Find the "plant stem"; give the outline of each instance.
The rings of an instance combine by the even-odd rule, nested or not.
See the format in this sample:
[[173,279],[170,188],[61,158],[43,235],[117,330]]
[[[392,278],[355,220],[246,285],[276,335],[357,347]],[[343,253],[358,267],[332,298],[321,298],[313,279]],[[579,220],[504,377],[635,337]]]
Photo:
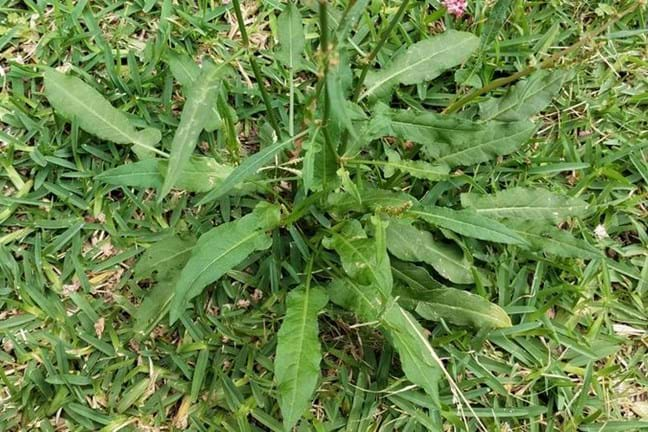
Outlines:
[[260,69],[257,63],[254,55],[249,48],[250,47],[249,40],[243,19],[239,0],[232,0],[239,30],[241,34],[241,38],[244,45],[248,50],[248,58],[253,71],[254,76],[261,94],[262,99],[266,108],[268,119],[277,136],[277,139],[281,139],[281,130],[278,122],[268,94],[263,84],[263,79],[261,75]]
[[385,43],[392,31],[400,20],[410,0],[403,0],[396,14],[392,18],[387,28],[383,33],[378,43],[370,53],[365,62],[359,80],[356,85],[354,92],[353,101],[357,102],[360,96],[360,92],[368,71],[377,55]]
[[568,47],[554,54],[537,65],[532,65],[507,77],[500,78],[492,81],[481,88],[473,91],[466,95],[454,101],[443,110],[441,114],[449,114],[454,113],[478,97],[495,89],[516,81],[529,75],[537,70],[552,68],[562,58],[579,49],[598,35],[604,31],[611,25],[615,23],[636,9],[640,3],[638,2],[622,13],[616,16],[603,25],[582,36],[579,41]]

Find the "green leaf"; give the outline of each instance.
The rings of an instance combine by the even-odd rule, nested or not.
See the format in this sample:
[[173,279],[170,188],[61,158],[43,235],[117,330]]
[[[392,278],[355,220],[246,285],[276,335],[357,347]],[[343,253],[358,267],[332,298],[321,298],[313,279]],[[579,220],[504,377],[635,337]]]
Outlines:
[[157,242],[146,250],[133,269],[133,275],[138,280],[151,277],[155,274],[155,279],[160,280],[165,279],[173,274],[177,270],[181,269],[187,261],[196,242],[194,238],[183,238],[176,236],[171,236]]
[[139,155],[146,156],[152,152],[163,153],[154,147],[161,139],[161,132],[154,128],[149,128],[138,131],[125,114],[111,105],[101,94],[78,78],[61,73],[53,69],[47,69],[44,73],[45,95],[54,109],[68,119],[75,119],[83,130],[102,139],[119,144],[133,144],[140,149],[133,148]]
[[525,237],[534,249],[543,251],[545,254],[568,258],[596,259],[604,257],[603,253],[583,240],[575,237],[568,231],[562,230],[552,226],[535,226],[527,224],[516,224],[511,228],[520,235]]
[[503,218],[541,222],[557,224],[571,217],[584,217],[588,211],[588,203],[584,200],[554,193],[547,190],[516,187],[511,188],[489,195],[470,193],[461,194],[461,202],[463,207],[472,209],[477,214],[499,219]]
[[387,228],[387,245],[389,252],[400,260],[412,262],[424,262],[430,265],[443,277],[452,282],[460,284],[474,284],[473,267],[466,259],[459,248],[455,246],[435,241],[431,233],[419,229],[405,222],[395,220],[391,220]]
[[509,244],[527,245],[529,243],[519,234],[498,222],[469,210],[455,210],[447,208],[434,206],[420,206],[407,212],[409,214],[436,226],[450,230],[462,235],[488,241]]
[[402,160],[400,155],[396,150],[387,149],[385,152],[388,158],[388,162],[380,163],[383,167],[385,177],[388,178],[392,177],[395,173],[395,171],[401,171],[410,175],[416,178],[430,180],[439,180],[448,176],[449,172],[449,167],[446,165],[436,165],[420,160]]
[[416,309],[417,314],[428,320],[437,321],[443,320],[456,325],[480,328],[506,328],[512,325],[510,318],[503,309],[480,296],[466,291],[453,288],[441,288],[427,291],[423,293],[417,293],[416,297],[412,299],[418,302]]
[[452,116],[444,116],[434,113],[421,114],[400,110],[391,110],[382,105],[376,110],[370,126],[370,134],[372,138],[391,136],[421,144],[425,155],[439,164],[451,167],[481,163],[513,152],[528,141],[535,131],[535,127],[531,121],[523,121],[507,123],[494,121],[486,123],[479,123]]
[[365,92],[361,95],[361,99],[374,94],[379,97],[387,96],[396,84],[412,85],[432,80],[445,71],[466,61],[479,45],[479,39],[470,33],[449,30],[444,33],[434,37],[426,39],[412,45],[403,53],[398,55],[388,67],[375,71],[370,71],[367,76]]
[[[326,248],[335,250],[339,255],[344,271],[354,280],[363,285],[372,285],[386,298],[391,292],[393,280],[385,243],[381,245],[376,239],[369,239],[358,220],[352,219],[344,224],[340,233],[332,233],[331,237],[324,239],[323,244]],[[375,228],[379,232],[385,228],[380,225]]]
[[190,87],[198,80],[201,73],[201,69],[189,55],[172,52],[167,52],[166,59],[168,65],[174,78],[184,87]]
[[[413,290],[412,293],[417,292],[423,292],[438,288],[444,287],[442,284],[434,279],[425,268],[414,264],[410,262],[403,261],[396,259],[391,259],[392,273],[394,277],[405,284]],[[388,241],[391,241],[391,237],[388,236]],[[414,294],[408,296],[411,297],[415,297]]]
[[[167,161],[158,159],[148,159],[133,163],[125,164],[103,172],[95,177],[96,180],[112,185],[147,188],[157,188],[161,187],[164,172],[166,172]],[[178,189],[194,192],[205,192],[219,186],[235,168],[229,165],[220,164],[211,158],[201,157],[192,157],[184,168],[176,185]],[[250,184],[238,186],[238,190],[247,190],[253,188]]]
[[200,133],[205,127],[212,113],[212,109],[215,105],[219,86],[218,81],[222,67],[215,66],[208,62],[203,68],[197,82],[190,87],[188,96],[182,112],[179,124],[171,144],[171,151],[167,170],[159,196],[158,201],[162,200],[176,184],[189,161],[197,144]]
[[[200,80],[201,69],[193,60],[191,57],[185,54],[180,54],[172,52],[167,54],[167,62],[174,77],[185,89],[188,93],[190,87]],[[220,127],[221,123],[221,119],[216,106],[211,105],[211,111],[205,123],[204,128],[206,131],[211,132]]]
[[277,23],[277,36],[279,44],[279,49],[276,53],[275,58],[288,68],[296,70],[302,63],[302,56],[305,45],[305,38],[301,15],[295,3],[291,2],[282,12],[278,18]]
[[279,222],[279,207],[272,206],[258,207],[253,213],[235,221],[219,225],[201,236],[192,252],[191,256],[181,273],[175,288],[175,293],[171,307],[171,323],[175,322],[184,311],[189,301],[201,293],[206,286],[214,282],[249,256],[254,251],[267,249],[272,244],[272,239],[265,231]]
[[503,97],[490,99],[480,105],[480,117],[483,121],[496,120],[510,122],[525,120],[540,112],[550,104],[553,98],[561,88],[563,83],[570,74],[565,71],[558,70],[554,71],[544,70],[539,70],[526,79],[513,85]]
[[393,345],[399,355],[403,371],[408,379],[413,383],[423,388],[430,397],[435,405],[439,405],[438,385],[441,375],[440,360],[427,339],[424,330],[411,314],[395,303],[392,303],[382,315],[381,321],[384,328],[388,334]]
[[343,214],[351,212],[363,213],[367,211],[381,211],[390,214],[402,212],[419,203],[414,197],[404,192],[392,191],[390,190],[371,188],[360,189],[361,202],[359,204],[357,198],[353,195],[349,193],[329,193],[328,200],[329,209],[338,214]]
[[319,365],[322,357],[318,335],[317,315],[324,308],[328,301],[326,294],[320,288],[300,288],[292,291],[288,294],[286,302],[286,314],[278,333],[277,350],[274,365],[274,371],[278,387],[278,399],[284,422],[284,429],[288,431],[292,429],[312,402],[312,397],[316,387],[320,370]]
[[203,205],[208,202],[215,200],[226,194],[232,189],[241,183],[256,174],[257,170],[261,168],[264,164],[272,159],[277,154],[286,148],[296,139],[300,138],[304,134],[300,134],[281,142],[276,143],[263,149],[257,153],[247,158],[237,167],[231,173],[220,186],[213,189],[199,201],[197,205]]
[[371,285],[363,285],[347,277],[348,278],[335,279],[331,281],[327,288],[331,301],[339,306],[355,313],[361,319],[365,321],[370,322],[378,320],[384,306],[384,300]]
[[304,186],[307,191],[321,191],[330,187],[338,181],[337,173],[338,165],[335,155],[330,147],[326,145],[322,134],[316,134],[314,137],[303,144],[304,156],[303,174],[304,182]]
[[133,331],[140,337],[147,335],[162,319],[168,312],[173,297],[175,286],[177,282],[182,268],[188,260],[195,243],[194,238],[184,238],[172,236],[159,241],[146,250],[133,269],[134,277],[138,280],[145,278],[153,277],[157,282],[144,298],[142,302],[137,308],[133,316],[134,320]]

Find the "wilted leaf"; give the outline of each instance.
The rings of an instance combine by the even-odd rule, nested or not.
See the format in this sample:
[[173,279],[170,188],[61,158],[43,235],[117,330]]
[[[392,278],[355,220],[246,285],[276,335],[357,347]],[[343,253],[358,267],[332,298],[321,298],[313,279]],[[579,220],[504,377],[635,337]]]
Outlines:
[[111,105],[99,92],[78,78],[61,73],[53,69],[48,69],[44,72],[45,94],[55,110],[70,120],[75,119],[83,130],[105,140],[120,144],[133,144],[140,149],[133,149],[141,157],[158,151],[154,146],[161,140],[161,132],[154,128],[149,128],[138,131],[125,114]]
[[287,297],[286,304],[286,314],[277,336],[278,340],[274,371],[278,387],[278,400],[284,420],[285,430],[290,430],[299,420],[307,408],[311,406],[312,396],[317,384],[321,355],[318,331],[317,315],[325,306],[328,301],[326,294],[319,288],[300,288],[290,292]]
[[588,204],[584,200],[554,193],[547,190],[516,187],[507,189],[493,194],[487,195],[472,193],[461,194],[461,202],[463,207],[474,209],[475,213],[489,217],[514,219],[557,224],[572,216],[581,217],[588,212]]
[[398,84],[411,85],[434,79],[446,70],[465,62],[479,45],[479,39],[470,33],[449,30],[441,34],[421,41],[410,46],[405,53],[397,55],[390,65],[385,68],[376,71],[372,71],[367,75],[365,92],[361,95],[361,99],[374,94],[380,97],[388,95],[394,86]]

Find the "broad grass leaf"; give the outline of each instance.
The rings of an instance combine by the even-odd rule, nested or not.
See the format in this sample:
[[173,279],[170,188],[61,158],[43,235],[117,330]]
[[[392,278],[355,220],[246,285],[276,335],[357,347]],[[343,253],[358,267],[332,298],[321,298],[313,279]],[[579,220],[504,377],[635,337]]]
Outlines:
[[297,423],[307,408],[311,406],[313,394],[315,390],[320,373],[319,365],[322,357],[318,334],[317,314],[326,306],[328,299],[324,291],[319,288],[313,287],[306,289],[302,287],[291,291],[287,296],[286,305],[286,314],[278,333],[277,350],[274,365],[274,372],[278,387],[277,392],[279,405],[283,416],[285,430],[291,430]]
[[[374,287],[385,297],[389,296],[391,292],[393,281],[389,260],[385,245],[373,238],[368,238],[359,220],[354,219],[345,223],[340,233],[333,233],[331,237],[324,239],[323,243],[326,248],[335,250],[339,255],[344,271],[354,280],[363,285],[370,285]],[[377,231],[385,228],[377,225]]]
[[279,44],[279,48],[275,54],[275,58],[285,66],[291,69],[296,70],[302,66],[302,58],[305,46],[305,37],[301,14],[295,3],[290,2],[278,17],[277,36]]
[[414,262],[424,262],[430,265],[445,279],[458,284],[474,284],[473,267],[466,259],[460,249],[456,246],[436,241],[430,232],[421,230],[406,222],[395,220],[391,220],[387,228],[387,246],[390,253],[397,258],[403,261]]
[[461,193],[461,203],[464,208],[470,208],[476,213],[487,217],[534,221],[557,224],[571,217],[583,217],[588,213],[589,207],[587,202],[581,199],[555,193],[542,189],[515,187],[487,195],[474,193]]
[[438,321],[442,319],[453,324],[463,326],[469,326],[477,328],[505,328],[513,325],[508,315],[502,308],[478,295],[463,290],[445,287],[447,288],[436,289],[420,293],[414,298],[418,302],[416,313],[427,320]]
[[219,225],[201,236],[192,252],[191,256],[181,273],[175,291],[171,307],[171,323],[175,322],[184,311],[189,301],[201,293],[204,288],[217,280],[255,251],[267,249],[272,243],[272,239],[265,231],[279,221],[279,208],[272,206],[265,206],[259,210],[259,205],[253,213],[235,221]]
[[389,161],[382,163],[384,174],[386,178],[390,178],[398,171],[408,174],[415,178],[437,181],[446,177],[449,175],[449,167],[446,165],[435,165],[422,160],[403,160],[398,152],[394,150],[388,149],[385,152]]
[[545,109],[550,103],[570,74],[569,72],[560,70],[551,71],[547,70],[538,70],[528,78],[513,85],[504,96],[490,99],[480,105],[480,118],[484,121],[496,120],[510,122],[525,120]]
[[529,245],[523,236],[497,221],[478,214],[470,210],[455,210],[448,208],[433,206],[420,206],[408,211],[408,214],[438,227],[448,229],[464,236],[495,242],[508,244]]
[[189,161],[197,144],[200,133],[205,128],[212,113],[212,109],[215,105],[219,87],[218,81],[220,77],[219,72],[224,69],[207,62],[203,67],[197,82],[189,87],[189,93],[181,114],[180,122],[173,138],[167,170],[158,200],[162,200],[176,184]]
[[471,33],[449,30],[441,34],[421,41],[410,46],[404,53],[397,55],[390,65],[377,71],[370,71],[366,80],[366,89],[361,98],[373,95],[380,97],[389,95],[394,86],[400,84],[410,85],[432,80],[445,71],[466,61],[479,45],[479,39]]
[[517,150],[530,139],[536,128],[532,122],[526,120],[508,123],[495,121],[484,123],[480,123],[452,116],[443,116],[432,112],[422,114],[401,110],[391,110],[383,106],[378,106],[370,128],[371,137],[395,136],[401,139],[421,144],[424,154],[436,163],[450,167],[471,165],[491,160],[499,156],[509,154]]
[[102,139],[119,144],[132,144],[138,148],[138,156],[145,157],[159,150],[154,147],[161,139],[161,132],[153,127],[138,131],[125,113],[115,108],[95,89],[74,76],[64,74],[52,69],[47,69],[44,73],[45,95],[54,109],[68,119],[76,119],[81,129]]
[[299,134],[284,141],[275,143],[265,148],[253,155],[247,158],[237,167],[231,173],[220,186],[213,189],[198,202],[198,206],[217,199],[226,194],[242,182],[255,175],[258,169],[273,158],[277,154],[288,147],[295,139],[299,138]]
[[423,328],[412,315],[394,302],[387,307],[381,318],[381,323],[394,347],[398,353],[403,370],[407,378],[413,383],[423,388],[430,397],[435,405],[439,405],[438,385],[442,372],[439,364],[440,360],[430,344]]

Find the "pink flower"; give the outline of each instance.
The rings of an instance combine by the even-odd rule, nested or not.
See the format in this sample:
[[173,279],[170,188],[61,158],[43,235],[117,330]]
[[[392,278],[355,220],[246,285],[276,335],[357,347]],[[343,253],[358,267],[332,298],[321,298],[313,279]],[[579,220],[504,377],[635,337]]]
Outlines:
[[442,0],[442,4],[447,8],[448,12],[456,17],[462,16],[465,11],[467,7],[467,0]]

